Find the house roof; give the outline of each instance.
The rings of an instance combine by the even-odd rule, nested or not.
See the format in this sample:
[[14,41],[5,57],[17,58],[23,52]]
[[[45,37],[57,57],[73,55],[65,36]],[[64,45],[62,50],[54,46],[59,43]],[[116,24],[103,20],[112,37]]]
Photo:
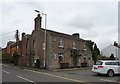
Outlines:
[[16,43],[14,41],[11,41],[7,42],[7,45],[10,45]]
[[[67,34],[55,31],[46,29],[47,32],[48,32],[52,35],[55,35],[61,37],[68,38],[74,40],[87,41],[89,40],[86,40],[76,37],[72,35]],[[41,28],[44,32],[45,30],[45,29]]]
[[0,47],[0,52],[2,49],[2,47]]

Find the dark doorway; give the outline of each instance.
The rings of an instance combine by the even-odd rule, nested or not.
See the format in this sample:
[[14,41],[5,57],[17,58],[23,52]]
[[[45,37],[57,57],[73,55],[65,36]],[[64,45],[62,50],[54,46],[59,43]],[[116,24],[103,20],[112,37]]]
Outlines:
[[36,59],[35,67],[38,68],[40,68],[40,60],[38,59]]
[[73,64],[76,69],[77,65],[77,56],[75,54],[73,57],[72,55],[73,63]]

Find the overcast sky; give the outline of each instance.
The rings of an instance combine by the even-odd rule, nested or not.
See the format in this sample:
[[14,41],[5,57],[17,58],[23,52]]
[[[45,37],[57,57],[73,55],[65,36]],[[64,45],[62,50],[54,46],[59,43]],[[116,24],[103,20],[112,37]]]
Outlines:
[[[22,32],[24,32],[28,34],[32,34],[31,33],[34,28],[34,19],[37,15],[37,13],[33,10],[39,10],[47,14],[47,29],[48,29],[64,33],[72,35],[74,33],[78,33],[80,34],[80,38],[87,40],[91,40],[97,43],[98,47],[101,49],[102,49],[111,44],[113,44],[114,41],[118,41],[118,2],[3,2],[5,3],[1,3],[1,13],[0,18],[1,18],[2,36],[2,44],[0,44],[0,46],[4,47],[6,46],[6,42],[10,40],[15,40],[14,35],[16,30],[18,29],[21,35]],[[43,21],[42,26],[44,29],[44,16],[41,17],[43,17]]]

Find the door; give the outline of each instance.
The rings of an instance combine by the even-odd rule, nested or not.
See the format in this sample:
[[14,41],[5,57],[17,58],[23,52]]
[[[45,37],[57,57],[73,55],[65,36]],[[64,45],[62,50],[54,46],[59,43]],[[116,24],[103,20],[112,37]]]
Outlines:
[[73,58],[73,64],[76,69],[77,66],[77,56],[74,55]]

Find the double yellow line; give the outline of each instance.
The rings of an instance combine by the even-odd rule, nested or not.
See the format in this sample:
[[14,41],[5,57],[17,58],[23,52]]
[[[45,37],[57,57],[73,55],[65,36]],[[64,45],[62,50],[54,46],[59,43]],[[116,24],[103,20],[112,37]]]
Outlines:
[[[75,82],[82,82],[83,84],[84,81],[74,79],[65,77],[60,76],[47,73],[38,71],[27,69],[22,69],[24,70],[37,73],[46,75],[54,77],[63,79],[68,80]],[[18,68],[18,67],[9,66],[9,67]],[[7,64],[6,66],[8,66]],[[5,65],[4,64],[4,66],[5,66]]]
[[43,72],[36,71],[27,69],[24,69],[24,70],[33,72],[41,74],[47,75],[58,78],[64,79],[76,82],[82,82],[84,81],[73,79],[69,78],[60,76],[55,75]]

